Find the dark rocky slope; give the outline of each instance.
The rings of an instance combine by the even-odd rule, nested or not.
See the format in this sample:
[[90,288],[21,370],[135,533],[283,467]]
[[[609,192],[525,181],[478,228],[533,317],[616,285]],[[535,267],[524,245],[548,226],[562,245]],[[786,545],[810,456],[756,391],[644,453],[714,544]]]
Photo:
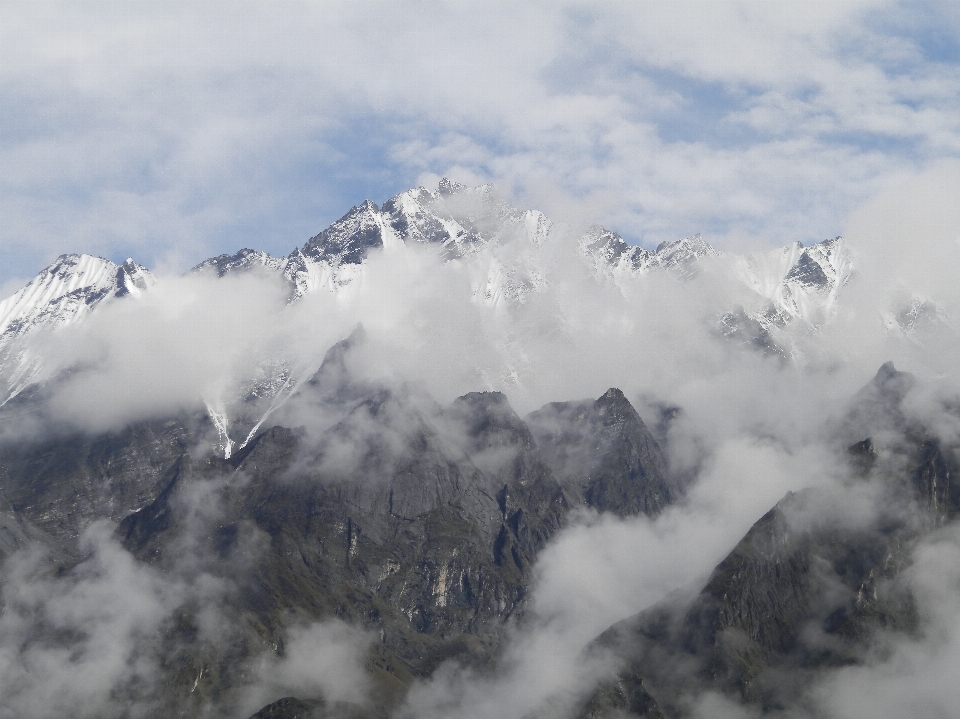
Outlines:
[[[852,478],[847,486],[791,493],[756,523],[734,550],[718,565],[704,588],[691,601],[675,597],[611,628],[592,645],[591,651],[610,651],[623,658],[620,672],[609,681],[622,689],[622,701],[608,705],[608,712],[586,711],[581,716],[613,716],[625,709],[630,716],[679,716],[700,691],[718,690],[768,711],[800,706],[805,700],[804,690],[827,669],[861,662],[871,653],[883,652],[884,637],[915,634],[922,628],[915,601],[903,574],[916,541],[960,514],[960,476],[954,455],[925,428],[906,419],[900,406],[914,379],[887,364],[854,399],[852,410],[840,434],[869,431],[884,436],[884,452],[879,454],[871,437],[853,444],[849,450]],[[599,686],[589,706],[601,705],[611,686]],[[649,710],[648,693],[659,703]]]
[[56,571],[67,572],[84,558],[76,540],[91,523],[104,519],[117,523],[116,537],[136,559],[175,581],[207,576],[219,578],[227,588],[217,604],[222,628],[217,638],[201,631],[203,607],[190,598],[170,616],[148,650],[156,654],[164,672],[151,697],[158,716],[231,713],[236,691],[251,679],[256,658],[267,652],[282,656],[292,628],[332,616],[369,631],[373,639],[365,663],[373,688],[368,706],[325,705],[321,696],[292,697],[265,708],[261,716],[382,716],[400,701],[414,678],[427,676],[450,658],[483,669],[495,660],[505,623],[522,611],[538,553],[564,524],[572,508],[585,505],[622,514],[658,512],[678,494],[668,478],[660,449],[620,390],[611,390],[599,400],[569,405],[588,409],[563,415],[566,431],[582,438],[564,450],[564,468],[556,463],[556,445],[517,416],[500,392],[470,393],[444,408],[412,389],[376,386],[355,381],[349,370],[351,345],[364,341],[361,332],[333,348],[315,377],[290,399],[288,416],[340,416],[330,427],[270,427],[227,460],[209,451],[213,428],[199,416],[143,423],[95,437],[77,433],[0,446],[0,491],[10,504],[2,518],[10,550],[44,536],[68,549],[50,553]]
[[668,473],[660,447],[635,410],[620,390],[613,388],[594,401],[551,403],[527,416],[526,420],[546,461],[569,495],[598,510],[624,516],[640,514],[655,516],[666,506],[679,498],[681,487]]

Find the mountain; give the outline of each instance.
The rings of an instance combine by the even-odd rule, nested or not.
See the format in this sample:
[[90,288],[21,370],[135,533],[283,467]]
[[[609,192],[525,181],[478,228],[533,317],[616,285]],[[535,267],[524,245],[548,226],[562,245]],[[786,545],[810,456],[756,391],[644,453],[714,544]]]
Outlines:
[[[590,706],[602,705],[612,683],[632,687],[637,701],[656,696],[645,716],[679,716],[697,692],[720,691],[768,712],[802,706],[813,684],[832,668],[861,665],[886,652],[897,638],[912,639],[920,634],[924,622],[908,577],[912,553],[919,543],[960,515],[960,468],[951,447],[941,442],[934,429],[904,416],[903,403],[916,380],[887,363],[852,400],[847,420],[837,433],[840,438],[864,437],[848,447],[854,478],[841,488],[790,493],[759,519],[692,598],[675,597],[609,629],[595,641],[591,651],[612,653],[621,658],[620,670],[596,689]],[[848,511],[855,504],[870,505],[869,520]]]
[[[224,274],[265,267],[282,275],[291,285],[291,298],[295,300],[307,293],[321,289],[337,292],[359,278],[361,265],[370,251],[393,247],[400,243],[434,244],[446,259],[458,259],[499,243],[524,242],[539,246],[549,235],[551,224],[541,212],[516,210],[500,199],[492,185],[471,188],[443,179],[435,192],[420,188],[404,192],[389,200],[381,208],[369,200],[356,207],[285,258],[276,258],[245,248],[234,255],[224,255],[206,260],[195,267],[193,272]],[[481,290],[490,301],[522,298],[528,278],[517,279],[522,268],[507,267],[502,270],[492,268]]]
[[106,259],[83,254],[61,255],[18,292],[0,302],[0,405],[7,402],[31,383],[41,366],[42,358],[36,357],[20,339],[39,331],[51,330],[78,322],[97,307],[117,298],[138,297],[157,282],[149,271],[129,258],[120,266]]
[[598,510],[628,516],[642,513],[653,517],[682,495],[682,486],[670,477],[659,446],[633,407],[620,390],[612,389],[595,401],[552,403],[527,416],[526,420],[546,461],[563,485],[567,494]]
[[743,283],[771,302],[777,315],[775,321],[784,324],[794,318],[803,320],[811,324],[822,324],[834,306],[844,285],[849,281],[853,271],[850,254],[842,238],[838,237],[805,248],[799,243],[793,243],[779,250],[763,254],[751,254],[737,259],[736,266],[737,274]]
[[[379,206],[366,200],[284,258],[248,248],[204,260],[191,271],[217,277],[256,270],[278,275],[288,282],[291,302],[315,291],[347,292],[362,279],[368,253],[408,245],[434,246],[444,259],[464,263],[471,275],[475,301],[497,307],[521,304],[544,287],[548,277],[541,251],[551,245],[558,230],[540,211],[516,209],[504,201],[491,184],[471,188],[443,179],[436,190],[417,188],[403,192]],[[631,282],[653,271],[666,271],[681,280],[694,281],[707,263],[720,264],[727,276],[755,294],[757,309],[738,314],[734,308],[718,314],[718,326],[727,334],[741,336],[752,323],[782,344],[790,341],[781,331],[794,320],[808,326],[821,326],[835,309],[842,289],[853,274],[850,252],[840,237],[805,248],[797,242],[771,252],[732,256],[715,250],[699,235],[661,244],[655,251],[629,245],[618,235],[597,225],[581,236],[577,245],[580,256],[594,267],[596,274],[619,284]],[[64,255],[11,297],[0,302],[0,348],[37,329],[74,324],[107,299],[141,295],[157,282],[145,268],[129,259],[121,265],[87,255]],[[20,355],[6,357],[0,373],[13,388],[23,385],[8,378]],[[891,318],[892,326],[909,325],[912,315],[907,307],[901,322]]]
[[[247,249],[203,261],[193,271],[220,275],[263,267],[281,274],[291,285],[291,296],[295,299],[320,288],[336,292],[360,277],[360,267],[370,251],[402,243],[434,245],[447,260],[467,258],[477,264],[476,297],[494,304],[521,302],[542,283],[542,268],[536,260],[535,250],[549,240],[555,228],[541,212],[517,210],[501,200],[492,185],[471,188],[443,179],[436,191],[419,188],[404,192],[387,201],[381,209],[370,200],[356,207],[284,259]],[[695,279],[705,260],[730,259],[728,274],[768,303],[755,317],[763,326],[782,327],[796,319],[813,326],[824,323],[833,310],[842,288],[853,274],[851,254],[840,236],[806,248],[795,242],[777,251],[729,257],[710,246],[700,235],[660,244],[654,251],[630,245],[618,234],[596,225],[581,235],[577,246],[582,257],[593,264],[597,273],[621,282],[657,270],[668,271],[683,280]],[[533,250],[512,266],[500,261],[494,250],[499,246],[519,245]]]
[[599,226],[594,226],[587,231],[580,240],[580,249],[583,254],[594,259],[600,272],[608,272],[616,276],[641,274],[653,269],[662,269],[671,271],[681,278],[689,279],[695,276],[698,268],[697,261],[705,257],[719,257],[723,255],[713,248],[698,234],[688,238],[661,243],[653,253],[641,247],[631,246],[616,233]]
[[[603,340],[639,333],[638,324],[661,311],[667,320],[640,340],[654,342],[689,331],[688,319],[660,306],[663,294],[725,288],[705,310],[709,348],[754,372],[828,382],[824,374],[804,374],[797,337],[817,337],[839,310],[845,285],[856,280],[850,251],[842,238],[743,255],[719,252],[697,234],[647,250],[600,226],[571,239],[540,212],[514,209],[489,185],[471,189],[443,179],[436,190],[412,189],[381,204],[365,201],[283,258],[250,248],[202,261],[188,278],[214,296],[227,276],[262,273],[286,288],[271,329],[242,318],[238,329],[253,360],[241,364],[206,318],[188,333],[162,334],[167,343],[201,344],[221,360],[224,374],[169,410],[123,415],[106,429],[59,422],[57,391],[91,369],[79,363],[52,377],[41,372],[58,328],[86,321],[107,303],[133,302],[161,282],[130,259],[121,265],[86,255],[64,255],[0,307],[0,646],[0,716],[50,716],[49,685],[87,698],[64,712],[97,717],[239,716],[256,718],[409,716],[411,697],[430,698],[449,715],[458,710],[444,690],[476,685],[484,693],[516,669],[524,642],[555,620],[549,605],[535,603],[550,562],[570,562],[569,572],[594,576],[570,538],[600,527],[622,538],[632,526],[663,537],[698,502],[697,484],[719,473],[767,470],[719,463],[715,437],[730,425],[765,452],[792,454],[792,432],[814,434],[808,427],[733,416],[750,404],[787,404],[781,396],[757,398],[753,375],[713,374],[680,353],[612,353]],[[928,626],[911,574],[914,551],[960,515],[955,398],[924,400],[933,386],[886,363],[836,419],[822,406],[805,407],[824,454],[839,458],[836,483],[789,493],[764,513],[698,585],[676,591],[642,612],[612,625],[583,648],[584,670],[567,688],[523,716],[683,717],[697,698],[717,694],[752,711],[792,711],[808,703],[812,686],[841,667],[867,667],[899,640],[920,637]],[[431,324],[420,315],[391,320],[389,298],[375,298],[389,328],[420,348],[421,375],[459,373],[477,384],[445,396],[397,370],[383,332],[312,313],[311,292],[334,295],[325,308],[347,306],[381,261],[397,276],[406,270],[407,252],[436,253],[431,267],[462,272],[465,302],[482,320],[449,338],[436,329],[462,321],[445,295],[429,296]],[[552,352],[571,347],[573,370],[547,386],[560,389],[518,411],[523,379],[551,373]],[[134,366],[124,382],[101,382],[82,404],[83,414],[148,391]],[[940,327],[941,312],[932,301],[889,316],[890,335]],[[196,371],[197,355],[185,352],[158,361],[160,395]],[[657,392],[675,366],[696,375],[680,395],[698,408],[696,421]],[[617,299],[651,286],[655,290],[619,314],[608,311]],[[595,348],[573,343],[572,332],[604,327]],[[575,307],[560,306],[552,292],[569,281],[577,293]],[[323,667],[356,689],[352,694],[314,679]],[[609,385],[649,376],[649,395]],[[311,335],[327,322],[338,341],[318,348]],[[600,367],[588,393],[573,386],[592,364]],[[526,375],[516,371],[540,343],[547,347]],[[538,660],[552,667],[558,645],[547,641]],[[512,382],[489,369],[501,357]],[[592,605],[604,604],[600,574]],[[705,412],[702,396],[725,398]],[[735,394],[751,400],[726,412]],[[648,552],[643,544],[612,550]],[[443,342],[469,345],[454,353]]]
[[147,269],[128,258],[121,266],[102,258],[80,254],[76,255],[62,255],[23,288],[12,296],[0,302],[0,345],[43,327],[66,325],[79,320],[88,312],[109,299],[127,296],[138,296],[156,282]]
[[[338,617],[378,637],[364,660],[371,688],[368,705],[340,707],[356,716],[383,716],[398,704],[413,681],[429,677],[442,662],[454,659],[482,668],[495,662],[510,618],[523,614],[539,553],[578,507],[590,506],[624,516],[657,513],[681,495],[668,476],[662,451],[628,400],[615,388],[594,401],[552,406],[536,413],[541,431],[547,415],[563,414],[565,430],[583,439],[564,450],[564,467],[599,468],[599,486],[583,495],[567,470],[560,481],[553,471],[557,452],[543,453],[534,433],[500,392],[474,392],[444,407],[416,390],[369,385],[352,379],[353,355],[365,340],[361,332],[330,349],[319,371],[292,394],[289,403],[323,407],[340,419],[318,435],[282,426],[269,427],[227,459],[209,451],[216,430],[202,412],[135,424],[119,432],[93,435],[82,432],[0,446],[0,491],[10,504],[0,525],[2,548],[27,544],[47,548],[47,570],[69,578],[84,569],[85,537],[98,521],[112,520],[115,538],[135,560],[177,583],[181,578],[226,587],[216,601],[217,631],[203,631],[204,609],[188,596],[154,638],[138,646],[159,668],[159,676],[141,686],[139,700],[153,707],[149,716],[169,716],[193,709],[224,715],[237,711],[247,672],[288,640],[289,633],[302,623]],[[264,708],[259,716],[283,716],[324,703],[323,695],[289,698]],[[85,638],[44,638],[82,652]],[[618,497],[635,497],[628,505],[615,505]]]

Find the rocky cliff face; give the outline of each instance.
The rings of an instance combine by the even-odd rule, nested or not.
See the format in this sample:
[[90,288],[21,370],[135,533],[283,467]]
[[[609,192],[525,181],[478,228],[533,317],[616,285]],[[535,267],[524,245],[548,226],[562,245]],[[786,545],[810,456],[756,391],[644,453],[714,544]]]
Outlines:
[[526,417],[546,461],[562,483],[568,495],[599,511],[611,512],[620,516],[643,514],[654,517],[666,506],[680,497],[681,487],[668,473],[660,447],[626,397],[617,389],[611,389],[596,401],[552,403]]
[[[614,626],[598,639],[592,651],[610,651],[624,658],[621,671],[611,681],[649,690],[666,716],[680,716],[696,693],[716,689],[769,711],[802,706],[806,691],[827,669],[858,664],[880,651],[891,636],[912,636],[921,630],[921,619],[908,583],[903,579],[915,543],[960,513],[958,466],[927,427],[905,421],[900,406],[914,379],[888,363],[854,399],[844,433],[870,431],[885,435],[886,448],[881,459],[871,438],[852,444],[848,452],[857,478],[844,488],[791,493],[762,517],[717,568],[693,600],[668,602]],[[592,701],[599,702],[611,689],[601,684]],[[869,506],[868,512],[851,511],[852,506]],[[630,715],[654,716],[653,710]]]
[[[367,662],[375,701],[365,710],[377,716],[394,706],[414,678],[427,676],[451,657],[481,667],[495,661],[506,623],[523,609],[537,556],[575,507],[585,505],[623,515],[658,512],[680,494],[668,477],[664,456],[627,399],[615,388],[596,401],[547,406],[525,423],[500,392],[470,393],[443,408],[415,391],[356,383],[350,371],[349,347],[364,338],[359,333],[332,348],[320,370],[289,401],[320,404],[341,418],[319,434],[278,426],[265,429],[227,459],[209,452],[216,428],[202,415],[141,424],[103,436],[73,434],[0,448],[0,490],[6,499],[0,547],[46,542],[54,566],[68,572],[85,556],[79,537],[97,520],[117,522],[116,537],[137,560],[172,577],[201,574],[230,584],[221,599],[222,627],[219,641],[199,640],[196,606],[178,606],[151,648],[167,675],[155,698],[160,714],[196,707],[226,711],[229,705],[217,702],[243,685],[246,667],[264,653],[280,652],[292,623],[336,617],[369,631],[374,639]],[[270,716],[320,710],[323,696],[303,696],[263,710]],[[547,417],[561,417],[564,432],[579,439],[563,448],[543,430]]]

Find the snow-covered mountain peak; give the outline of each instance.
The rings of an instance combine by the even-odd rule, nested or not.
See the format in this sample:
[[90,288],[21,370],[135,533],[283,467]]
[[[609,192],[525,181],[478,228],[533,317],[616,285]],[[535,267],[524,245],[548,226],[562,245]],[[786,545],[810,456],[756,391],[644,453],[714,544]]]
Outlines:
[[[434,191],[420,186],[400,193],[379,206],[367,199],[283,259],[250,250],[209,259],[194,269],[222,274],[262,267],[279,273],[291,283],[291,302],[318,288],[339,294],[363,279],[366,258],[372,250],[415,244],[436,246],[445,260],[460,259],[468,263],[476,298],[492,305],[523,303],[525,297],[547,285],[540,253],[554,231],[551,221],[540,211],[517,209],[504,200],[492,184],[470,188],[443,177]],[[768,302],[757,319],[761,324],[783,326],[797,317],[815,326],[825,319],[850,273],[849,255],[840,237],[805,248],[797,241],[770,252],[728,256],[712,247],[700,234],[662,243],[653,251],[629,244],[617,233],[594,225],[579,240],[579,253],[594,265],[596,274],[611,277],[617,283],[653,271],[666,271],[683,281],[697,277],[707,259],[724,258],[724,266],[732,267],[732,275]]]
[[812,325],[821,324],[833,310],[840,292],[851,276],[853,268],[851,255],[842,237],[836,237],[798,250],[795,261],[785,274],[770,298],[779,310],[794,318],[799,318]]
[[467,187],[460,183],[452,181],[445,177],[444,177],[439,181],[438,188],[438,193],[444,197],[459,193],[467,189]]
[[[307,293],[321,288],[339,293],[363,276],[363,263],[371,250],[401,246],[413,243],[437,246],[446,261],[480,252],[483,248],[516,247],[521,253],[542,247],[554,229],[550,220],[540,211],[515,209],[500,196],[492,184],[470,188],[443,177],[435,191],[418,187],[400,193],[380,206],[369,200],[358,205],[283,259],[248,249],[208,259],[195,267],[194,271],[222,275],[262,267],[278,272],[291,283],[291,302]],[[528,265],[530,258],[525,255],[522,263]],[[530,274],[527,269],[520,269],[520,274]]]
[[795,241],[782,247],[763,252],[749,253],[735,258],[733,264],[734,273],[741,282],[761,296],[769,300],[773,299],[780,285],[797,262],[803,251],[802,243]]
[[314,260],[338,263],[356,263],[362,260],[370,248],[383,246],[383,224],[380,208],[369,199],[359,205],[354,207],[342,217],[320,233],[306,242],[299,253]]
[[724,333],[732,336],[743,333],[751,324],[760,331],[751,341],[769,348],[781,345],[776,351],[783,356],[798,357],[799,349],[791,347],[792,339],[782,331],[789,325],[797,321],[802,326],[816,328],[822,326],[835,312],[839,295],[853,273],[852,256],[842,237],[836,237],[804,248],[801,242],[792,242],[779,249],[733,257],[731,266],[735,277],[766,301],[761,307],[748,315],[742,311],[726,315]]
[[4,342],[43,326],[58,326],[72,323],[80,318],[94,306],[111,297],[138,296],[156,282],[153,276],[144,267],[129,259],[120,266],[103,258],[82,254],[70,254],[61,256],[14,295],[0,302],[0,342]]
[[213,274],[220,277],[232,272],[252,270],[260,268],[283,273],[289,259],[285,257],[274,257],[265,252],[244,248],[232,255],[224,254],[205,260],[192,268],[191,272],[206,274]]
[[658,265],[664,268],[686,268],[693,262],[705,257],[718,257],[723,254],[714,248],[698,234],[670,242],[663,242],[657,248],[655,254]]
[[593,260],[596,271],[601,274],[611,271],[615,274],[624,274],[630,275],[647,270],[654,255],[642,247],[629,245],[620,235],[601,226],[596,225],[589,228],[579,239],[579,250],[582,255]]
[[465,186],[457,185],[451,189],[449,182],[445,191],[440,191],[444,186],[441,180],[441,189],[430,191],[422,187],[406,191],[384,203],[383,212],[390,227],[405,241],[441,244],[450,255],[460,255],[463,251],[463,243],[476,239],[456,220],[446,208],[444,199],[465,190]]
[[593,258],[599,271],[603,272],[607,269],[613,270],[614,274],[642,274],[654,268],[670,270],[682,278],[688,279],[696,275],[698,269],[697,262],[706,257],[718,257],[723,255],[697,234],[691,237],[661,243],[653,253],[641,247],[629,245],[621,236],[600,226],[593,226],[580,239],[580,250],[582,254]]
[[4,404],[30,384],[42,369],[42,358],[34,355],[19,339],[39,330],[56,328],[77,322],[97,306],[114,298],[137,297],[155,284],[155,279],[147,269],[128,258],[123,264],[118,265],[106,259],[84,254],[70,254],[61,256],[16,293],[0,302],[0,405]]
[[850,253],[842,237],[836,237],[804,248],[801,242],[793,242],[781,248],[763,253],[751,253],[738,258],[735,263],[735,270],[740,280],[749,287],[768,299],[776,299],[778,288],[785,283],[810,292],[825,293],[835,299],[837,290],[844,285],[851,275],[852,266]]
[[128,295],[138,297],[156,284],[156,278],[143,266],[138,264],[131,258],[127,258],[124,263],[120,265],[117,271],[116,278],[118,288],[115,296],[120,297]]

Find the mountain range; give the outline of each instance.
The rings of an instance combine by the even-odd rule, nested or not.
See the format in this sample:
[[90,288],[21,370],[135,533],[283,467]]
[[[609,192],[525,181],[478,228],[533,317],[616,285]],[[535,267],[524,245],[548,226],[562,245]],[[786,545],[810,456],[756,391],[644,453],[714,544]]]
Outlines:
[[[560,398],[519,414],[506,393],[488,385],[440,402],[421,384],[366,370],[377,339],[360,324],[311,363],[296,366],[282,350],[258,359],[256,375],[176,410],[96,429],[55,421],[57,391],[85,367],[57,365],[44,339],[162,290],[164,281],[130,259],[120,265],[90,255],[63,255],[0,307],[0,716],[234,716],[255,719],[418,716],[417,692],[449,678],[452,666],[481,682],[504,675],[513,638],[541,621],[531,600],[542,577],[539,561],[567,530],[594,522],[654,522],[690,504],[702,469],[670,450],[684,407],[640,400],[614,387],[587,399]],[[701,584],[682,588],[608,628],[582,647],[578,680],[523,717],[675,717],[691,715],[696,699],[717,694],[750,711],[774,713],[809,710],[812,687],[839,668],[867,666],[904,638],[922,637],[928,621],[912,581],[913,553],[960,514],[960,468],[942,417],[956,418],[956,405],[943,404],[935,418],[914,409],[924,383],[888,363],[829,420],[827,447],[843,476],[834,483],[791,492],[761,517]],[[732,351],[792,372],[804,361],[798,337],[821,331],[842,306],[844,289],[856,279],[852,254],[842,237],[743,256],[717,251],[698,235],[644,250],[601,226],[574,233],[538,212],[513,209],[490,185],[469,188],[443,179],[436,190],[409,189],[379,206],[367,200],[284,258],[249,249],[204,260],[187,274],[207,287],[245,276],[278,286],[288,308],[321,294],[346,303],[367,283],[383,280],[369,269],[378,257],[391,272],[403,273],[405,252],[423,252],[466,274],[472,305],[493,316],[518,314],[573,273],[598,292],[630,293],[644,283],[667,283],[680,291],[721,282],[740,303],[710,308],[711,335]],[[351,691],[299,678],[347,644],[341,669],[357,664]],[[43,692],[45,683],[85,698],[66,710]],[[119,601],[131,624],[114,644],[115,622],[105,608]],[[303,636],[327,636],[319,652],[306,652]],[[901,317],[889,329],[910,331]]]
[[[368,254],[412,245],[433,248],[447,261],[462,263],[470,273],[474,302],[505,309],[522,304],[552,280],[543,255],[570,232],[556,228],[542,212],[517,210],[503,200],[492,185],[469,188],[443,179],[435,191],[418,188],[401,193],[380,206],[366,200],[285,258],[246,248],[202,261],[190,272],[218,277],[253,272],[277,275],[286,285],[290,303],[317,291],[347,296],[363,279]],[[733,256],[714,249],[699,235],[662,244],[653,251],[630,245],[617,233],[595,225],[580,236],[568,261],[581,261],[593,269],[596,280],[622,287],[650,273],[666,272],[681,280],[693,280],[704,269],[715,270],[748,291],[749,308],[731,307],[717,313],[716,322],[722,333],[775,354],[796,358],[798,352],[787,329],[793,322],[808,328],[822,325],[836,308],[840,294],[854,272],[851,253],[840,236],[805,248],[797,241],[777,250]],[[38,376],[39,364],[22,338],[38,330],[60,327],[82,320],[91,310],[115,299],[138,296],[158,281],[147,269],[130,259],[119,266],[107,259],[82,255],[63,255],[13,296],[0,301],[0,382],[5,403]]]

